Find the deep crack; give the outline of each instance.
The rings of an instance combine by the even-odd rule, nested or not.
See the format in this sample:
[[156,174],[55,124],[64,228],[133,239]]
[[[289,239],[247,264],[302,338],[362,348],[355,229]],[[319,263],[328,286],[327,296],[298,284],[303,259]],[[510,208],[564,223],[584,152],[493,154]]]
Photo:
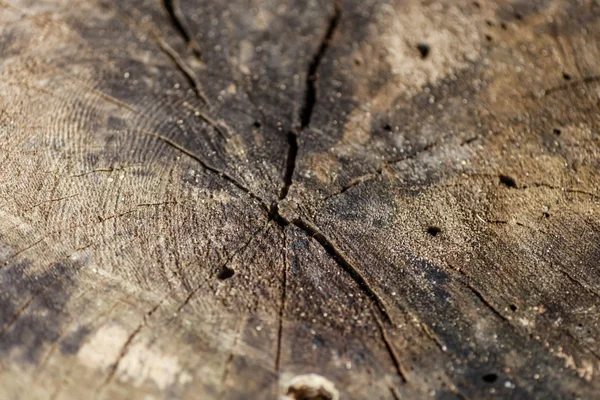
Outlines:
[[283,185],[280,191],[279,200],[284,200],[288,193],[293,180],[293,176],[295,169],[296,161],[298,150],[298,142],[296,133],[290,131],[287,136],[288,142],[288,152],[286,162],[286,167],[284,176],[283,181]]
[[178,6],[178,0],[163,0],[163,4],[166,11],[170,19],[173,26],[186,43],[192,50],[199,59],[201,55],[200,47],[188,30],[183,22],[180,9]]
[[193,159],[201,165],[205,169],[217,175],[224,180],[230,183],[246,194],[251,198],[257,201],[262,208],[271,216],[271,209],[266,204],[264,200],[258,195],[253,192],[231,175],[226,172],[215,167],[209,164],[196,154],[172,140],[162,135],[149,131],[141,130],[142,133],[161,141]]
[[[328,27],[319,47],[313,57],[306,76],[306,80],[305,99],[299,114],[300,124],[300,132],[309,126],[314,108],[316,103],[317,85],[317,73],[325,53],[329,47],[330,42],[336,31],[340,21],[342,12],[341,4],[339,0],[335,0],[334,5],[334,12],[329,21]],[[293,176],[295,171],[296,161],[298,153],[298,135],[295,131],[291,130],[287,133],[288,150],[282,186],[278,198],[278,202],[285,199],[293,182]],[[281,226],[286,226],[290,223],[284,220],[279,214],[276,202],[269,209],[269,216]]]
[[[154,38],[162,51],[171,59],[177,68],[183,75],[190,85],[196,94],[204,103],[210,107],[210,103],[203,91],[202,86],[192,69],[188,66],[177,52],[164,40],[151,28],[148,28],[149,32]],[[213,125],[217,129],[215,125]]]
[[288,259],[287,256],[287,238],[284,230],[283,235],[284,252],[283,257],[283,268],[282,275],[283,279],[282,286],[282,293],[280,301],[281,304],[279,310],[279,320],[277,338],[277,349],[275,361],[275,369],[278,376],[280,374],[281,352],[283,336],[283,324],[285,309],[286,300],[287,280]]
[[[305,99],[300,111],[300,133],[309,126],[314,108],[316,103],[317,83],[317,73],[323,58],[337,29],[342,13],[341,3],[340,0],[334,0],[334,13],[330,18],[326,32],[318,48],[311,61],[306,77]],[[269,209],[269,216],[278,223],[282,227],[286,226],[290,223],[280,216],[278,210],[278,202],[285,199],[293,182],[293,177],[295,170],[299,146],[298,143],[298,135],[295,131],[291,130],[287,133],[288,149],[282,187],[281,187],[277,202],[273,203]]]
[[391,323],[391,319],[385,308],[383,301],[371,286],[370,286],[365,278],[352,264],[330,240],[327,236],[318,231],[318,229],[306,222],[300,219],[295,219],[290,221],[280,214],[276,203],[269,208],[268,214],[270,219],[275,222],[281,227],[284,228],[290,225],[294,225],[302,231],[307,236],[314,239],[338,265],[341,268],[352,278],[362,292],[369,298],[373,300],[378,310],[388,323]]
[[331,41],[338,27],[342,12],[340,1],[336,0],[334,4],[334,14],[330,17],[328,28],[325,35],[322,40],[319,47],[314,55],[309,67],[308,73],[306,77],[306,90],[304,103],[300,115],[301,129],[308,127],[311,121],[313,110],[316,102],[318,71],[318,69],[325,53],[329,47]]
[[388,323],[392,323],[391,319],[386,309],[382,299],[378,296],[374,289],[370,286],[362,274],[348,261],[331,241],[324,235],[311,225],[301,220],[297,219],[291,223],[303,231],[307,236],[314,238],[330,256],[357,284],[362,292],[369,298],[373,300],[377,308]]
[[382,340],[385,346],[396,369],[398,375],[402,382],[403,383],[408,383],[407,375],[398,355],[397,354],[389,338],[388,337],[383,323],[378,316],[376,310],[374,310],[374,317],[380,330]]

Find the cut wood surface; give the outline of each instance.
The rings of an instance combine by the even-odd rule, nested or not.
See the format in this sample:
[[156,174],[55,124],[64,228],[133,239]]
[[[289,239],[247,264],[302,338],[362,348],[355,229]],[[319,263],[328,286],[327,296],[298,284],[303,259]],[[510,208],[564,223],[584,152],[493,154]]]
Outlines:
[[446,1],[406,0],[0,0],[0,399],[437,399],[600,399],[600,3],[592,0]]

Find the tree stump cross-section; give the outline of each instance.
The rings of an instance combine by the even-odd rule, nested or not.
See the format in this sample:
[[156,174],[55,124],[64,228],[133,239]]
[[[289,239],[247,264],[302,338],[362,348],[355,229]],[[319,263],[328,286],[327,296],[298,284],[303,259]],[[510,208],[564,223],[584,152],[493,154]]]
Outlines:
[[600,398],[600,5],[594,0],[477,1],[357,0],[129,0],[0,0],[0,398],[5,399],[393,399],[589,399]]

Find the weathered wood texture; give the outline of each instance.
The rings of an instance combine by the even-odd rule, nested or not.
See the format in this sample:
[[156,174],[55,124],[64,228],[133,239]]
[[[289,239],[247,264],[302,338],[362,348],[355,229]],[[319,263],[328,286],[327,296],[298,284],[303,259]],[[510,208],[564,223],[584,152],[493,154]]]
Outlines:
[[380,399],[600,398],[600,153],[600,4],[591,0],[486,1],[348,0],[171,0],[1,0],[0,13],[0,399],[141,399],[160,398],[233,399],[318,398],[299,389],[297,376],[319,374],[336,387],[321,387],[321,398]]

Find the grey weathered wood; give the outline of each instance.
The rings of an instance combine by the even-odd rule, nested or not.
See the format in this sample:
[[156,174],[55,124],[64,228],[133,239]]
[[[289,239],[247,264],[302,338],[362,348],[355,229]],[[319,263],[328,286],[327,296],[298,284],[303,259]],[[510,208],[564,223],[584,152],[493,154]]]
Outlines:
[[598,127],[600,112],[600,9],[596,1],[350,1],[271,1],[137,0],[129,1],[3,0],[0,4],[0,362],[0,398],[228,398],[333,398],[352,399],[595,398],[599,396],[600,207]]

